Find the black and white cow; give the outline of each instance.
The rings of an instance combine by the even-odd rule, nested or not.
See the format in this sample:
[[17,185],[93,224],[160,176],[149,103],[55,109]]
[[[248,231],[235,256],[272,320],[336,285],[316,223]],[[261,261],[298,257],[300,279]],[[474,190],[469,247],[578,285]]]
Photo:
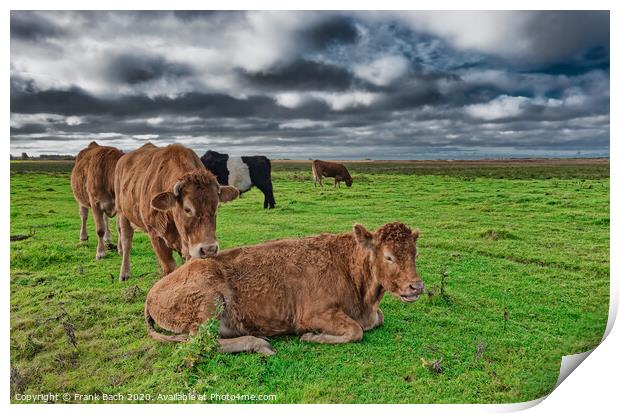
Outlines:
[[275,202],[271,178],[271,164],[269,159],[264,156],[253,156],[231,157],[227,154],[222,154],[215,151],[208,150],[201,158],[202,163],[217,177],[218,181],[221,185],[230,185],[235,187],[242,193],[250,190],[252,186],[255,186],[264,193],[264,208],[275,208]]

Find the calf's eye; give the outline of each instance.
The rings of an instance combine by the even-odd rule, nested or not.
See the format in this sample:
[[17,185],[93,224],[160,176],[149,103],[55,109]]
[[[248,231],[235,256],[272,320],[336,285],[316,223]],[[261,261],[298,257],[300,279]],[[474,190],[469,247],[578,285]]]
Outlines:
[[190,214],[191,214],[191,209],[187,208],[184,209],[185,213]]
[[394,258],[390,256],[384,256],[385,260],[389,262],[394,262]]

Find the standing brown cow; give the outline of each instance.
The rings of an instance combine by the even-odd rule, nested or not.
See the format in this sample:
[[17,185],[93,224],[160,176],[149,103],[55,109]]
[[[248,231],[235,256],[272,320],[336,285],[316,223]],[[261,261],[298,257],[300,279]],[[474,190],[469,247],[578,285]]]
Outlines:
[[313,160],[312,165],[313,178],[314,186],[318,182],[321,187],[323,187],[322,181],[323,177],[335,177],[334,187],[339,186],[342,180],[346,183],[347,187],[351,187],[352,183],[352,178],[344,165],[339,163],[317,160]]
[[[274,241],[254,246],[230,249],[211,259],[190,261],[165,278],[157,282],[148,293],[145,305],[145,317],[149,336],[162,341],[183,341],[196,332],[201,324],[215,314],[218,299],[224,306],[220,317],[220,344],[223,352],[253,351],[268,354],[274,353],[269,343],[259,336],[300,335],[302,341],[325,343],[343,343],[361,340],[364,332],[382,324],[384,318],[379,306],[386,290],[404,302],[414,302],[423,292],[424,286],[416,270],[416,243],[419,233],[400,223],[389,223],[370,234],[362,225],[355,225],[352,233],[334,235],[328,234],[305,238]],[[156,332],[153,328],[154,322],[177,335],[167,335]]]
[[116,214],[114,188],[114,172],[117,163],[124,153],[115,147],[101,146],[93,141],[84,149],[78,153],[71,175],[71,185],[74,197],[80,206],[81,225],[80,240],[88,240],[87,227],[88,209],[91,208],[96,227],[98,239],[96,259],[100,259],[106,256],[106,244],[111,247],[111,242],[108,219]]
[[184,258],[195,257],[203,258],[216,255],[219,248],[215,234],[216,226],[216,212],[219,204],[235,199],[239,194],[238,190],[230,186],[220,186],[213,174],[206,170],[199,158],[193,151],[179,144],[160,147],[147,143],[138,149],[128,153],[118,162],[115,175],[116,202],[120,235],[119,254],[123,255],[119,279],[126,280],[130,275],[130,256],[134,227],[140,228],[148,234],[164,273],[168,274],[176,268],[176,263],[172,255],[173,250],[179,252]]

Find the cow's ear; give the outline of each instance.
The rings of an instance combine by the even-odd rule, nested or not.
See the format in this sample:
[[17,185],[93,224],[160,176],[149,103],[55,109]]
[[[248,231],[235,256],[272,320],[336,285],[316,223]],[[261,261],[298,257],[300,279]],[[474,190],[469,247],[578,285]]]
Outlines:
[[418,230],[420,229],[416,229],[412,231],[412,237],[414,241],[415,242],[416,242],[419,236],[420,231]]
[[166,211],[174,207],[176,200],[175,195],[171,192],[163,192],[156,195],[151,201],[151,207],[157,210]]
[[233,200],[237,198],[240,194],[238,189],[232,186],[221,186],[219,192],[219,200],[221,203],[225,203]]
[[365,229],[363,225],[359,224],[355,224],[353,228],[356,241],[363,247],[368,249],[372,249],[374,245],[373,240],[373,236],[369,231]]

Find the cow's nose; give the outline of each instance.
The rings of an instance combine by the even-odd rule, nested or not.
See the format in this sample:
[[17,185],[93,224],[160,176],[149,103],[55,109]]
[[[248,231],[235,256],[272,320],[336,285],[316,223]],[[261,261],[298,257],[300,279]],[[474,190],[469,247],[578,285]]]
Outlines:
[[415,291],[419,293],[422,293],[424,290],[424,284],[421,280],[420,282],[418,282],[410,284],[410,288]]
[[199,254],[200,258],[204,258],[211,257],[217,255],[218,251],[219,251],[219,247],[218,243],[211,243],[213,244],[204,245],[200,246],[199,250]]

